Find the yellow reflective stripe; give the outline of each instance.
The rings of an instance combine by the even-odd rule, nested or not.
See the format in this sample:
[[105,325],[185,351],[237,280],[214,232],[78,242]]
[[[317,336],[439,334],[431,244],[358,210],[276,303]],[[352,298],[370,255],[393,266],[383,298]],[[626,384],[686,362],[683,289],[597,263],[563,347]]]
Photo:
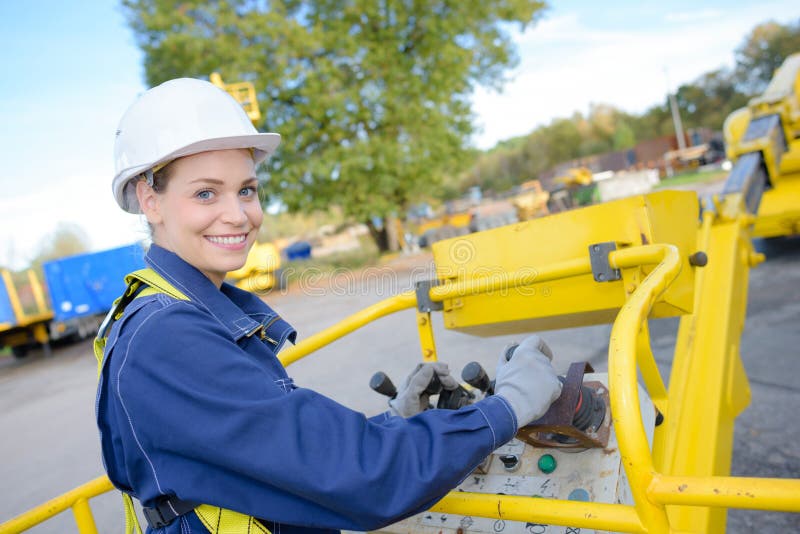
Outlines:
[[98,382],[102,371],[102,366],[104,351],[106,344],[107,338],[105,337],[101,338],[96,336],[94,340],[93,347],[94,352],[98,365],[97,376]]
[[137,517],[135,511],[132,499],[129,494],[122,492],[125,515],[125,525],[126,523],[125,532],[127,534],[143,534]]
[[194,511],[203,524],[211,534],[272,534],[261,522],[251,516],[230,510],[210,505],[204,505],[197,506]]
[[150,268],[146,268],[131,273],[125,277],[125,281],[128,285],[134,280],[138,280],[155,289],[175,299],[188,301],[191,300],[166,280],[159,274]]
[[149,286],[140,291],[136,298],[138,298],[161,293],[164,293],[159,290]]

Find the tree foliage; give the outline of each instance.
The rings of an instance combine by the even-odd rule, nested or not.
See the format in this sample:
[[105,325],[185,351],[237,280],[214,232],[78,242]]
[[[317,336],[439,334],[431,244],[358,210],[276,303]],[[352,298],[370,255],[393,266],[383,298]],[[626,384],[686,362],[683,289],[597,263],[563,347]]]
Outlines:
[[526,0],[486,0],[478,3],[447,0],[269,0],[263,3],[244,0],[122,0],[126,17],[145,56],[145,76],[150,86],[178,76],[203,77],[216,70],[228,81],[250,80],[256,85],[264,118],[259,130],[281,132],[283,144],[268,166],[267,202],[279,199],[291,210],[310,210],[340,205],[346,215],[364,219],[400,211],[418,196],[438,188],[443,174],[463,166],[467,140],[473,129],[469,98],[476,84],[500,87],[504,71],[517,61],[508,31],[514,23],[523,27],[535,20],[543,4]]
[[800,19],[792,23],[784,25],[771,21],[760,24],[754,28],[742,44],[736,51],[736,74],[743,92],[750,94],[756,94],[762,92],[772,77],[775,71],[788,55],[800,51]]

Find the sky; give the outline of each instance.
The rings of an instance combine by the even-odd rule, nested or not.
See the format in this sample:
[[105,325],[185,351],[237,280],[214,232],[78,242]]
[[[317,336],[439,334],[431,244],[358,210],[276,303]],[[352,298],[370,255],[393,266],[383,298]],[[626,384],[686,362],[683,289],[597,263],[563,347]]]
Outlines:
[[[119,118],[137,95],[144,91],[143,57],[116,1],[107,0],[19,2],[0,0],[0,159],[4,165],[0,174],[0,265],[23,268],[60,224],[76,224],[87,234],[92,251],[139,241],[146,236],[142,219],[119,210],[109,189],[113,175],[113,137]],[[472,101],[478,130],[472,141],[478,148],[489,148],[498,141],[525,134],[557,117],[567,117],[576,111],[587,112],[591,103],[608,103],[630,112],[639,112],[664,101],[666,93],[712,69],[734,65],[734,51],[754,25],[770,19],[786,23],[800,18],[800,2],[784,0],[748,1],[682,1],[617,1],[563,0],[552,3],[539,22],[513,34],[520,60],[501,93],[478,89]]]

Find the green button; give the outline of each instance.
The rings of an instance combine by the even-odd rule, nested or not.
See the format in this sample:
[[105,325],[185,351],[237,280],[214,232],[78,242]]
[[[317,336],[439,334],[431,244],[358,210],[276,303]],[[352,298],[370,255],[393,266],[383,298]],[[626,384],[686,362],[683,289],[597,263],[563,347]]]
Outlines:
[[540,457],[538,461],[538,466],[541,471],[546,474],[550,474],[556,469],[557,463],[554,457],[549,454],[545,454]]

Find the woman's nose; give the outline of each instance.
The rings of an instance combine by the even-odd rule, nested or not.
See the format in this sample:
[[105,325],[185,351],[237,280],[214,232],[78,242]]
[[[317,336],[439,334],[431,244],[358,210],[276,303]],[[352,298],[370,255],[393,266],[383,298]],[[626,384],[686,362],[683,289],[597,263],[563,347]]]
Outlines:
[[229,197],[224,204],[222,216],[223,222],[239,226],[244,225],[247,221],[247,217],[244,204],[238,196],[231,198]]

